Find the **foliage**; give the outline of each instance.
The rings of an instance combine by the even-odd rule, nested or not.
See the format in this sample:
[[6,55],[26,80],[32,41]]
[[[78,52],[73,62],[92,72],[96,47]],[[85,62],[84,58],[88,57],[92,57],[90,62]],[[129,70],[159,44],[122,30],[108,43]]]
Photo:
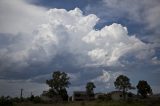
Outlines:
[[130,80],[127,76],[121,75],[117,77],[115,82],[114,83],[114,84],[117,90],[118,89],[123,91],[123,96],[125,100],[125,97],[127,90],[134,88],[131,86]]
[[35,96],[32,101],[34,102],[32,103],[41,103],[42,101],[40,97],[39,96]]
[[33,101],[35,99],[34,95],[30,95],[32,96],[28,99],[31,101]]
[[46,84],[48,84],[50,88],[50,90],[48,92],[49,97],[53,97],[57,95],[59,95],[64,99],[62,100],[67,100],[68,96],[66,88],[68,88],[69,83],[70,84],[68,75],[64,72],[56,71],[57,72],[53,72],[52,77],[52,79],[46,81]]
[[13,98],[12,97],[12,101],[17,103],[21,102],[21,99],[17,97]]
[[0,97],[0,106],[13,106],[13,103],[10,97],[9,96],[5,97],[4,96]]
[[88,95],[90,95],[94,94],[94,88],[96,88],[96,87],[93,82],[88,82],[86,86],[86,91]]
[[60,95],[61,95],[63,100],[67,101],[68,100],[68,96],[67,91],[66,89],[61,89],[59,96]]
[[50,98],[54,97],[56,94],[57,96],[57,94],[54,89],[50,89],[47,91],[45,91],[41,94],[44,96],[46,96]]
[[141,80],[140,82],[139,80],[137,87],[138,91],[138,95],[139,93],[142,97],[146,98],[147,96],[147,94],[152,94],[152,90],[150,86],[147,82],[148,81]]

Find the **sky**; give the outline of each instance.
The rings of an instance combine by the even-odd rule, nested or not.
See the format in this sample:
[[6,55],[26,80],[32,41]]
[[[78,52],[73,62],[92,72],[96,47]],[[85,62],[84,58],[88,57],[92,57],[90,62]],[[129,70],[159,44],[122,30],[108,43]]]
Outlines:
[[65,72],[69,75],[71,84],[68,89],[69,94],[71,95],[73,91],[81,90],[85,90],[86,83],[90,81],[94,82],[96,86],[95,92],[102,92],[106,93],[115,90],[114,82],[118,75],[125,75],[129,78],[133,86],[137,85],[139,80],[146,80],[151,86],[153,93],[160,93],[160,23],[159,19],[160,15],[160,0],[89,0],[11,0],[0,0],[0,77],[0,94],[5,96],[9,95],[14,97],[20,95],[20,89],[24,88],[24,96],[30,96],[31,92],[35,95],[40,95],[45,90],[49,89],[45,82],[47,79],[51,79],[52,72],[59,70]]

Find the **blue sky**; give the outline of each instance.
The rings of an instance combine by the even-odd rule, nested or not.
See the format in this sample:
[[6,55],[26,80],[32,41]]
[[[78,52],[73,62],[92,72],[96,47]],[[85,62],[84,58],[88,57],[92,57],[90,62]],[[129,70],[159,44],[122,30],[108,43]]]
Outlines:
[[113,83],[118,75],[122,74],[127,75],[130,79],[132,83],[135,87],[139,80],[147,80],[151,86],[154,93],[160,93],[160,84],[159,79],[160,73],[160,23],[159,19],[160,15],[160,4],[159,0],[141,0],[143,1],[135,0],[77,0],[18,0],[14,1],[6,0],[1,0],[0,3],[0,65],[0,84],[2,85],[0,89],[0,95],[4,95],[19,96],[19,90],[24,87],[24,95],[29,96],[31,91],[36,95],[41,94],[43,90],[47,90],[48,87],[45,83],[46,80],[51,78],[51,74],[53,71],[60,70],[66,72],[70,76],[71,84],[70,88],[68,89],[70,96],[74,90],[85,90],[85,84],[89,81],[93,81],[97,86],[95,90],[97,92],[108,92],[115,89]]

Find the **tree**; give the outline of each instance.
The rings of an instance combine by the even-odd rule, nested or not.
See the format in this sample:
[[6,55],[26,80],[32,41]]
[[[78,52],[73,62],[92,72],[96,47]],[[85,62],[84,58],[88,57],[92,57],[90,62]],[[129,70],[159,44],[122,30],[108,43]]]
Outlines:
[[57,72],[53,72],[52,77],[52,79],[48,80],[46,80],[46,84],[48,84],[50,88],[50,91],[49,89],[48,93],[50,97],[57,95],[61,96],[63,99],[63,100],[67,100],[68,96],[66,88],[68,88],[70,83],[69,80],[70,79],[66,73],[65,72],[55,71]]
[[132,89],[134,88],[131,86],[130,80],[127,76],[121,75],[117,77],[115,82],[114,83],[115,87],[117,87],[115,88],[123,91],[123,97],[125,101],[126,95],[127,90]]
[[88,82],[86,85],[86,91],[88,96],[93,96],[94,94],[94,88],[96,88],[96,87],[93,82]]
[[152,90],[150,86],[147,82],[148,81],[140,80],[138,83],[137,87],[138,91],[138,95],[139,94],[144,98],[146,98],[148,94],[152,94]]

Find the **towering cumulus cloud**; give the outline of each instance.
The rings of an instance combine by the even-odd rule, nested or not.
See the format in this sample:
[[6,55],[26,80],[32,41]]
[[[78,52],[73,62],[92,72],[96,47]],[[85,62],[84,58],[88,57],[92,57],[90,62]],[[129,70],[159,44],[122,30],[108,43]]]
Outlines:
[[86,42],[90,44],[94,45],[94,49],[88,52],[88,54],[92,59],[93,60],[99,62],[103,64],[109,65],[113,65],[114,63],[118,61],[119,58],[127,53],[130,53],[134,51],[139,51],[139,50],[147,48],[147,46],[146,44],[142,42],[134,36],[129,36],[128,33],[127,28],[122,26],[122,25],[114,23],[115,24],[109,25],[111,26],[106,26],[100,30],[93,30],[86,35],[83,39]]
[[[129,35],[126,27],[120,24],[114,23],[110,25],[106,26],[101,29],[95,29],[95,25],[98,23],[99,19],[95,14],[84,15],[82,11],[78,8],[68,11],[64,9],[56,9],[56,8],[48,10],[44,8],[39,7],[32,5],[20,0],[14,1],[4,0],[0,0],[0,13],[1,11],[0,22],[3,24],[0,24],[0,73],[1,71],[0,79],[21,79],[29,81],[33,81],[35,78],[38,83],[38,78],[43,78],[43,74],[47,74],[44,77],[49,74],[50,74],[52,70],[60,69],[64,70],[68,73],[74,77],[77,82],[83,81],[83,75],[89,75],[87,80],[91,80],[99,82],[101,81],[105,83],[110,80],[110,73],[101,69],[94,68],[95,72],[89,71],[88,72],[88,68],[92,68],[96,65],[100,66],[102,65],[106,67],[110,66],[121,65],[121,58],[126,55],[130,54],[138,58],[139,52],[145,53],[147,54],[150,47],[146,44],[137,38],[136,35]],[[78,75],[80,79],[76,79],[76,75]],[[22,5],[24,9],[20,9]],[[84,84],[83,82],[78,85]]]
[[114,23],[99,30],[94,28],[99,19],[96,15],[92,14],[85,16],[83,15],[81,10],[77,8],[73,10],[67,11],[63,9],[52,9],[48,11],[48,16],[49,20],[47,24],[45,24],[41,25],[39,30],[38,31],[38,37],[39,35],[44,36],[41,38],[47,37],[51,39],[56,39],[55,42],[51,41],[52,43],[56,42],[56,49],[57,53],[61,53],[68,52],[72,54],[80,54],[83,56],[88,56],[88,58],[87,59],[91,59],[91,61],[89,60],[86,61],[88,62],[101,64],[108,65],[113,65],[118,62],[119,58],[124,55],[128,53],[135,53],[142,50],[146,50],[150,48],[148,46],[133,35],[133,36],[128,35],[128,33],[127,28],[119,24]]

